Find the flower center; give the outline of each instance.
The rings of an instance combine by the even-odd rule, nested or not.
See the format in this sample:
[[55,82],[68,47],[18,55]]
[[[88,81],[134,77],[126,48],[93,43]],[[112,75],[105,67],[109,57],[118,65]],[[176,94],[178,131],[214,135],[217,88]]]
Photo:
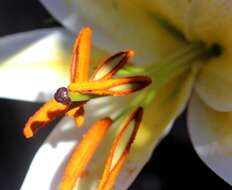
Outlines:
[[[220,55],[222,50],[221,50],[220,46],[216,44],[210,47],[206,47],[205,43],[195,42],[193,43],[188,43],[181,49],[177,51],[173,54],[153,64],[138,66],[131,65],[122,67],[115,76],[120,78],[121,77],[126,77],[136,75],[147,75],[153,79],[153,83],[146,89],[142,91],[134,98],[127,104],[117,110],[117,114],[112,117],[115,121],[127,115],[132,110],[140,106],[144,106],[145,107],[151,103],[155,96],[158,90],[164,86],[169,81],[173,78],[184,72],[188,72],[192,67],[198,66],[197,68],[208,59]],[[89,94],[67,91],[67,88],[59,88],[55,95],[55,99],[59,102],[66,104],[70,103],[70,101],[87,101],[94,98],[98,98],[103,96],[95,94]],[[117,90],[118,87],[114,87],[110,89]],[[119,86],[120,88],[125,86]]]
[[[89,83],[82,84],[83,86],[87,85],[88,88],[84,88],[84,90],[80,91],[81,85],[79,84],[72,84],[68,87],[69,91],[65,88],[66,89],[61,88],[55,95],[55,99],[59,102],[65,104],[69,104],[71,100],[71,102],[75,102],[88,101],[94,98],[97,98],[109,95],[106,93],[102,93],[100,86],[99,79],[102,85],[101,86],[105,83],[105,88],[108,78],[108,74],[112,75],[109,79],[113,79],[115,77],[128,77],[136,75],[147,75],[152,78],[153,83],[146,89],[140,92],[136,97],[132,99],[119,110],[118,115],[116,115],[115,119],[119,118],[125,115],[132,110],[142,105],[145,106],[151,103],[155,96],[158,90],[164,86],[169,81],[173,78],[184,72],[188,72],[192,68],[198,68],[193,70],[198,70],[199,66],[207,59],[220,55],[223,49],[217,44],[212,45],[211,47],[207,47],[205,43],[199,42],[189,42],[181,31],[178,31],[175,26],[172,25],[161,17],[154,15],[154,18],[160,25],[162,27],[176,37],[185,42],[185,46],[172,54],[157,62],[153,64],[147,65],[143,65],[143,67],[137,67],[132,65],[128,66],[119,67],[120,69],[116,69],[120,62],[123,62],[124,58],[127,62],[131,56],[132,52],[121,52],[111,57],[102,65],[97,69],[97,75],[95,72],[93,75],[94,77],[89,81],[95,81],[94,86]],[[107,88],[108,92],[126,89],[136,89],[137,84],[123,84],[121,85],[114,86]],[[117,70],[117,74],[110,71]],[[114,73],[114,77],[112,77]],[[72,90],[75,89],[76,91]]]
[[142,105],[146,108],[146,106],[150,104],[154,98],[158,90],[165,85],[169,81],[176,76],[184,72],[188,72],[191,68],[197,65],[200,69],[201,64],[205,63],[207,59],[209,59],[213,57],[220,56],[222,52],[222,50],[220,46],[216,44],[212,46],[207,48],[205,44],[198,42],[193,42],[195,43],[190,43],[178,51],[162,60],[158,62],[153,64],[145,65],[143,67],[127,66],[122,69],[118,74],[122,76],[126,76],[136,74],[143,74],[147,75],[153,79],[153,83],[146,89],[140,92],[126,107],[122,108],[122,111],[116,116],[115,120],[120,118],[128,114],[130,110]]

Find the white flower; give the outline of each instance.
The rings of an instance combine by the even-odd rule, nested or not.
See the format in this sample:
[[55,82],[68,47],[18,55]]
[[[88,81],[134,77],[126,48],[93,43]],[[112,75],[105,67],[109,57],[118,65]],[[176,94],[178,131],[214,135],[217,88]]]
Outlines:
[[[190,98],[188,114],[188,125],[190,134],[194,147],[201,158],[210,168],[227,182],[232,184],[232,170],[231,141],[232,131],[230,127],[232,106],[232,59],[231,55],[232,47],[232,29],[231,25],[232,17],[232,3],[228,0],[196,0],[192,1],[184,0],[173,1],[169,0],[139,1],[116,1],[72,0],[68,1],[60,0],[55,2],[51,0],[40,0],[52,14],[56,18],[73,33],[77,33],[82,27],[87,25],[93,28],[95,46],[111,52],[126,48],[134,50],[137,55],[133,62],[145,64],[154,64],[153,68],[157,67],[156,63],[174,55],[181,49],[191,46],[196,40],[205,44],[207,48],[218,47],[220,55],[206,57],[196,55],[197,62],[192,61],[183,71],[176,75],[164,75],[167,79],[160,87],[146,109],[143,125],[139,132],[128,159],[123,168],[114,189],[127,189],[144,165],[148,161],[153,150],[161,138],[170,128],[176,117],[180,114]],[[36,155],[28,173],[22,189],[30,189],[32,185],[41,189],[52,189],[57,183],[63,163],[75,144],[74,139],[81,136],[84,129],[67,132],[67,138],[60,131],[66,131],[72,124],[64,119],[53,131]],[[97,178],[94,173],[84,180],[82,189],[86,189],[85,184],[94,188]],[[43,82],[28,99],[34,100],[37,90],[43,89]],[[189,55],[194,55],[197,50],[181,54],[185,59]],[[61,139],[55,148],[50,144],[57,139]],[[25,80],[19,87],[27,89]],[[5,96],[11,96],[12,92],[7,93],[7,84]],[[62,138],[73,140],[68,142],[62,141]],[[12,64],[11,60],[3,60],[8,64]],[[51,89],[58,78],[54,77],[55,82],[50,85]],[[14,72],[11,68],[8,72]],[[44,173],[45,168],[49,169]],[[17,84],[16,79],[13,84]],[[31,48],[24,49],[29,51]],[[32,80],[33,76],[28,78]],[[58,87],[54,85],[53,89]]]

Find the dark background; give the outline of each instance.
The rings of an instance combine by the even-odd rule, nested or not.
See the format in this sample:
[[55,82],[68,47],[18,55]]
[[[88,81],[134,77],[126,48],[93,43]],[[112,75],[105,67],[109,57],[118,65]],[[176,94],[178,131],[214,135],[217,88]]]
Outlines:
[[[129,190],[162,190],[185,189],[230,189],[230,186],[228,185],[208,168],[199,158],[194,151],[188,136],[186,128],[186,113],[184,113],[176,122],[169,135],[163,140],[155,151],[153,157],[145,167]],[[52,124],[41,131],[39,136],[26,141],[22,135],[22,128],[28,116],[40,106],[40,104],[4,99],[0,99],[0,155],[0,190],[15,190],[19,189],[33,156],[52,128]],[[0,36],[41,28],[50,27],[59,25],[40,4],[39,2],[31,0],[14,1],[4,0],[0,0]]]

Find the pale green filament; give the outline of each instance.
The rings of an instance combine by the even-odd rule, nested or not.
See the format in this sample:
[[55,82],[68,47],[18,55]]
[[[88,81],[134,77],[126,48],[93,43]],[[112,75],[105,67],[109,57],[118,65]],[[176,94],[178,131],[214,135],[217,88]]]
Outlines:
[[[151,103],[155,96],[158,90],[163,86],[171,79],[189,68],[196,63],[200,61],[213,56],[217,54],[214,48],[207,48],[204,44],[200,43],[190,43],[180,50],[175,53],[175,54],[168,57],[156,63],[147,65],[143,65],[143,67],[130,66],[126,66],[117,73],[117,77],[125,77],[139,75],[146,75],[152,78],[152,84],[144,90],[141,91],[127,106],[122,108],[118,115],[114,116],[114,120],[117,120],[125,116],[130,112],[135,109],[139,106],[143,105],[144,108]],[[69,92],[69,95],[72,101],[87,101],[91,99],[101,97],[101,96],[90,94],[85,94]]]
[[102,96],[91,94],[85,94],[74,92],[70,92],[69,90],[68,94],[71,99],[72,102],[76,102],[87,101],[91,99],[100,97]]
[[157,63],[148,65],[141,67],[137,67],[127,66],[120,70],[118,74],[119,76],[138,75],[146,75],[150,76],[153,80],[152,84],[147,88],[141,92],[135,97],[131,103],[122,109],[122,111],[113,119],[117,120],[129,114],[133,110],[142,105],[145,107],[151,103],[155,96],[158,90],[163,86],[171,79],[181,73],[190,68],[193,64],[198,63],[203,60],[211,57],[217,55],[214,47],[210,48],[206,48],[204,44],[200,43],[191,43],[173,55],[164,59]]

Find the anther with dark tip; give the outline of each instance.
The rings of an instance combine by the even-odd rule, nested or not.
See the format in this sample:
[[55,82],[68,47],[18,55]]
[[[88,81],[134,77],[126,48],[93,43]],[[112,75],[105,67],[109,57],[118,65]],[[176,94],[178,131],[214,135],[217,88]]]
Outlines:
[[66,87],[60,87],[60,89],[59,87],[54,95],[55,100],[58,102],[63,104],[68,105],[71,103],[71,100],[69,96],[68,95],[68,91]]

